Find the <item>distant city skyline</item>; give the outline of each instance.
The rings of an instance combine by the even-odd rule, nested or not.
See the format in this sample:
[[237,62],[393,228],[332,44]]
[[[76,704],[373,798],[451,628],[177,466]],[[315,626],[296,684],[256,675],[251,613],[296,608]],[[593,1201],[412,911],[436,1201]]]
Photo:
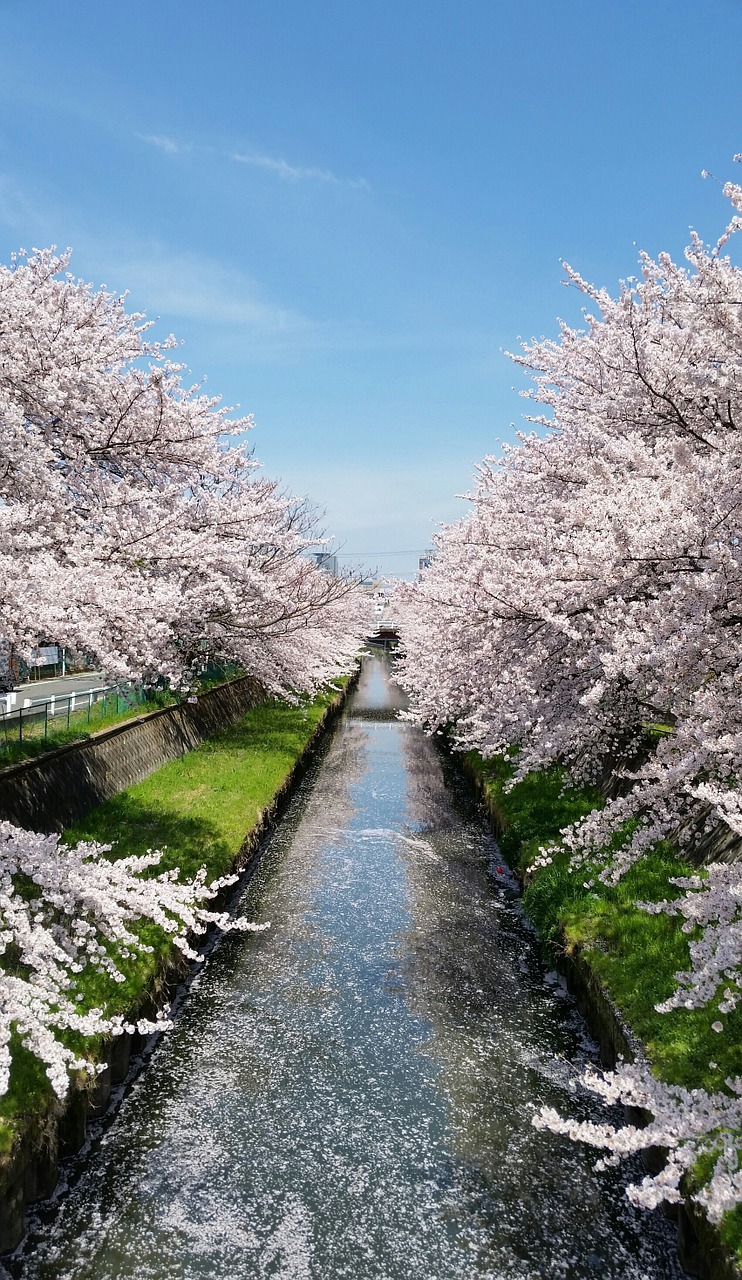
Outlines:
[[477,462],[524,423],[523,375],[503,356],[524,338],[558,333],[557,316],[579,323],[579,298],[562,288],[562,258],[609,291],[637,269],[638,249],[682,255],[690,224],[715,239],[727,215],[718,185],[700,170],[736,179],[732,156],[742,150],[738,49],[742,46],[742,6],[735,0],[627,0],[619,6],[545,0],[405,3],[227,4],[130,3],[124,8],[77,0],[55,7],[34,0],[0,0],[0,259],[23,247],[72,246],[74,274],[129,294],[129,307],[147,312],[159,337],[174,332],[193,378],[255,418],[254,446],[266,471],[325,510],[324,526],[342,563],[412,578],[437,525],[462,516]]

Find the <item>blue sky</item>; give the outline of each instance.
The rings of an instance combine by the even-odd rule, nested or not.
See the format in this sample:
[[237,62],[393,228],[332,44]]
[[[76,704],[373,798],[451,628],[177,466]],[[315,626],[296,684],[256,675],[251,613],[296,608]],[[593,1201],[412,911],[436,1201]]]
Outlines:
[[437,522],[457,518],[477,460],[508,437],[524,411],[518,374],[502,353],[523,338],[555,333],[557,316],[578,320],[578,299],[562,287],[561,259],[608,287],[634,272],[638,247],[681,254],[690,225],[715,239],[727,213],[717,183],[700,179],[701,168],[738,178],[730,157],[742,149],[742,0],[394,0],[263,0],[108,4],[95,0],[0,0],[0,259],[22,246],[72,246],[75,273],[116,290],[182,340],[181,357],[209,390],[257,418],[252,442],[267,470],[326,508],[325,523],[347,559],[409,575]]

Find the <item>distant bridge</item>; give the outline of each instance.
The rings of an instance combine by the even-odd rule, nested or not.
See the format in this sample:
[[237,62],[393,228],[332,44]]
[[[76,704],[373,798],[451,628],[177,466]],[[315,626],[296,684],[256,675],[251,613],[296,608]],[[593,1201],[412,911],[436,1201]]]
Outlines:
[[375,621],[367,636],[367,643],[381,645],[386,647],[398,641],[400,634],[400,625],[397,619],[382,617]]

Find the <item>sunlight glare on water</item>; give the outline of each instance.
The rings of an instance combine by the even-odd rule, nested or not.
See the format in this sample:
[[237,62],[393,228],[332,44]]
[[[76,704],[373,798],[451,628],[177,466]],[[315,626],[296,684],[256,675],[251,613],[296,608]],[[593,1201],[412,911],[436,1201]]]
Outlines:
[[568,1089],[575,1067],[596,1056],[582,1021],[557,983],[546,981],[495,843],[435,748],[420,732],[391,718],[401,700],[381,659],[370,659],[327,753],[303,785],[239,902],[238,911],[273,924],[267,933],[226,937],[194,984],[174,1030],[168,1034],[99,1140],[71,1170],[69,1188],[54,1205],[41,1207],[25,1245],[6,1274],[36,1280],[192,1280],[214,1277],[296,1280],[590,1280],[678,1280],[673,1231],[661,1216],[632,1209],[622,1192],[624,1171],[593,1172],[594,1154],[530,1126],[534,1104],[605,1118],[594,1102]]

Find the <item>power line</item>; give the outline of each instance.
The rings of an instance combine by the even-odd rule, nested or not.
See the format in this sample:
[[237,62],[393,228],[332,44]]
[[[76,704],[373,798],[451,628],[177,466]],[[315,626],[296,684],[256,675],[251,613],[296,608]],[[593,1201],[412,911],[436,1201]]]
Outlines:
[[422,555],[427,552],[427,548],[419,549],[391,551],[362,551],[327,553],[336,555],[339,558],[345,558],[365,556],[377,556]]

